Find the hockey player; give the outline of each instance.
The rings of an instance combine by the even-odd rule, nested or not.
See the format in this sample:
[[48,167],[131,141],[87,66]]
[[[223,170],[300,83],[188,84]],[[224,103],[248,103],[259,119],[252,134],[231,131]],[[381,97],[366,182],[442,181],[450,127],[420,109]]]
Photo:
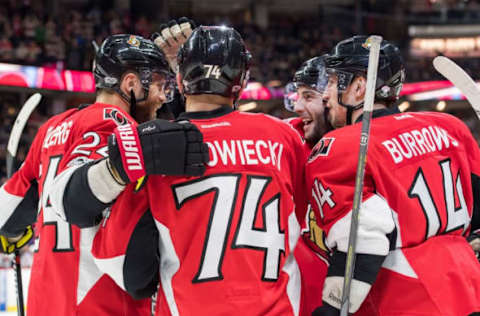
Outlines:
[[294,124],[304,137],[307,143],[311,149],[331,127],[327,119],[325,108],[323,101],[323,94],[326,87],[328,78],[325,69],[324,61],[323,60],[324,56],[318,56],[310,59],[303,63],[299,69],[295,73],[293,80],[293,99],[287,96],[285,103],[286,107],[297,113],[300,119]]
[[[108,195],[97,196],[99,200],[83,198],[81,202],[82,212],[77,215],[77,224],[88,228],[80,229],[57,216],[51,202],[54,195],[47,193],[56,176],[63,168],[70,167],[64,172],[65,190],[71,190],[88,185],[93,191],[108,186],[111,194],[121,191],[129,180],[121,177],[134,159],[135,152],[125,164],[117,163],[118,157],[112,155],[108,158],[107,138],[117,126],[136,125],[132,111],[144,118],[151,118],[159,106],[167,100],[170,78],[169,68],[160,50],[150,41],[134,35],[115,35],[107,38],[96,53],[94,68],[97,95],[95,104],[67,111],[52,118],[40,128],[22,167],[0,190],[0,200],[3,206],[0,223],[1,233],[11,237],[20,234],[27,225],[34,222],[37,214],[37,202],[40,198],[40,209],[36,225],[36,232],[39,238],[31,272],[27,308],[27,315],[150,315],[150,299],[134,300],[96,267],[91,256],[91,245],[100,214],[90,211],[100,204],[105,208],[111,202]],[[157,129],[157,133],[140,132],[141,148],[147,146],[143,151],[146,173],[187,174],[200,175],[205,167],[196,166],[198,155],[187,152],[190,146],[201,147],[201,135],[193,125],[154,121],[161,129]],[[80,164],[99,158],[104,158],[89,166],[76,183],[68,183],[68,175],[75,174]],[[88,170],[104,170],[100,177]],[[156,141],[157,147],[149,146]],[[185,160],[177,159],[184,154]]]
[[[480,151],[468,128],[458,118],[442,113],[399,113],[394,106],[404,80],[404,67],[398,48],[384,40],[381,45],[373,115],[363,191],[363,201],[360,209],[355,270],[350,297],[350,313],[367,316],[414,315],[436,315],[463,316],[480,310],[480,267],[469,244],[464,237],[479,220],[479,167]],[[330,122],[337,129],[326,134],[314,149],[307,165],[307,182],[317,220],[326,233],[326,243],[333,253],[323,291],[324,305],[315,311],[313,315],[339,315],[349,235],[360,134],[362,110],[365,94],[369,47],[365,36],[356,36],[340,42],[325,60],[330,77],[325,97]]]
[[[323,103],[323,95],[328,79],[325,69],[323,57],[315,57],[304,62],[295,73],[290,91],[287,91],[285,99],[285,107],[291,111],[297,112],[298,116],[287,120],[305,139],[305,152],[307,158],[313,147],[318,141],[330,128],[326,116],[325,107]],[[310,315],[314,309],[322,304],[321,294],[328,267],[328,252],[323,239],[323,231],[317,224],[313,210],[309,207],[307,212],[301,220],[302,233],[295,249],[294,254],[300,268],[302,281],[302,292],[301,315]],[[300,156],[297,163],[302,163]]]
[[186,112],[179,117],[189,119],[201,130],[210,150],[210,161],[204,176],[195,178],[150,176],[143,187],[136,191],[129,187],[118,198],[108,219],[95,238],[93,250],[98,265],[116,280],[118,284],[134,295],[147,288],[143,295],[148,296],[159,282],[160,286],[156,315],[299,315],[300,279],[298,267],[292,253],[301,231],[295,213],[295,200],[303,194],[295,193],[302,188],[302,166],[296,163],[297,156],[303,153],[301,137],[289,125],[277,119],[265,115],[237,112],[233,107],[247,81],[250,56],[240,35],[233,28],[201,26],[195,30],[179,52],[177,83],[186,98]]

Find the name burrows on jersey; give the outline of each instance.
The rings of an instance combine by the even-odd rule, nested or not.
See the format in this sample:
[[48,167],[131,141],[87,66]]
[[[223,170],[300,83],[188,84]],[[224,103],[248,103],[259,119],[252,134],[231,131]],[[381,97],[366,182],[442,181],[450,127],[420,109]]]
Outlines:
[[[66,222],[51,205],[52,194],[47,194],[49,188],[62,170],[71,162],[87,161],[103,158],[106,154],[107,138],[117,126],[114,121],[103,117],[103,110],[109,105],[96,103],[80,110],[74,109],[55,116],[41,126],[30,149],[22,168],[1,188],[0,198],[4,206],[9,209],[11,222],[15,222],[21,225],[26,214],[32,213],[31,222],[35,221],[37,207],[25,202],[33,196],[40,200],[40,209],[35,227],[37,238],[37,250],[34,256],[31,273],[26,315],[149,315],[149,300],[135,301],[95,266],[90,250],[93,238],[96,231],[95,227],[81,229]],[[30,182],[38,181],[38,191],[32,194]],[[14,196],[15,203],[3,203],[4,197],[10,198]],[[86,211],[88,207],[88,201],[84,201]],[[127,114],[122,114],[133,121]]]
[[[189,118],[203,133],[204,141],[210,144],[210,158],[217,154],[217,163],[208,167],[204,176],[197,178],[150,176],[143,189],[134,194],[134,185],[129,185],[114,205],[109,219],[96,236],[93,249],[97,264],[108,273],[124,288],[130,291],[138,291],[140,284],[151,284],[160,272],[160,289],[156,315],[211,315],[215,314],[242,315],[299,315],[301,290],[298,266],[292,253],[300,233],[300,229],[295,212],[294,200],[303,195],[295,193],[303,187],[302,165],[296,163],[303,150],[300,138],[287,124],[265,115],[241,113],[221,109]],[[155,266],[156,251],[160,252],[158,267],[147,276],[144,272]],[[150,249],[153,235],[159,237],[154,250]],[[275,159],[275,163],[266,163],[266,158]],[[145,227],[152,227],[153,232],[145,232]],[[273,153],[268,148],[270,142]]]
[[[467,315],[480,309],[480,267],[464,237],[468,232],[473,208],[480,198],[472,194],[472,180],[480,175],[480,153],[476,142],[465,125],[453,116],[439,113],[421,113],[395,114],[379,117],[380,111],[374,111],[364,185],[363,200],[360,211],[357,246],[357,260],[354,280],[352,284],[351,311],[360,316],[404,314],[429,315]],[[323,293],[323,300],[338,308],[342,290],[358,153],[358,146],[351,145],[360,138],[360,123],[327,133],[324,137],[336,139],[331,145],[328,156],[316,155],[306,166],[307,189],[319,224],[326,232],[326,245],[333,250],[332,264],[329,269]],[[403,296],[399,303],[398,293],[413,293]]]
[[436,151],[440,151],[444,148],[449,148],[450,146],[457,147],[459,146],[458,141],[454,138],[443,128],[436,126],[430,126],[420,129],[422,130],[415,129],[403,132],[396,135],[390,139],[383,141],[382,144],[387,149],[395,163],[398,164],[404,160],[423,155]]

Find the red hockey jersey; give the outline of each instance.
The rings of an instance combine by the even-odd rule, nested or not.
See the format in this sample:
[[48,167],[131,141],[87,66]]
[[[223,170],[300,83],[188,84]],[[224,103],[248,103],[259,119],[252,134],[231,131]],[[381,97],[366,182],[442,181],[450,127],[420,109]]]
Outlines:
[[81,110],[73,109],[53,117],[41,127],[20,170],[2,187],[0,195],[1,203],[8,201],[5,213],[9,213],[10,218],[22,216],[21,214],[29,211],[22,208],[22,202],[26,196],[33,180],[38,180],[38,195],[40,199],[40,208],[36,224],[37,248],[32,265],[27,306],[27,315],[149,315],[150,307],[150,300],[135,301],[95,266],[91,252],[91,246],[97,227],[80,229],[68,223],[57,215],[50,202],[47,189],[61,170],[69,166],[104,157],[107,152],[107,138],[118,125],[133,120],[130,116],[119,108],[105,104],[96,103]]
[[[155,252],[149,251],[141,253],[143,246],[158,240],[160,287],[156,315],[299,315],[300,287],[300,275],[293,251],[301,230],[295,212],[295,200],[304,199],[302,165],[297,162],[303,151],[301,138],[289,125],[277,119],[260,114],[241,113],[224,107],[214,111],[186,113],[183,118],[188,118],[200,129],[210,150],[210,161],[204,176],[195,178],[150,176],[141,190],[135,194],[132,184],[121,194],[114,205],[110,216],[95,238],[93,250],[98,266],[109,273],[119,284],[128,290],[130,282],[142,282],[137,275],[154,261]],[[140,233],[149,225],[153,231]]]
[[[427,113],[398,113],[372,119],[363,191],[363,200],[360,210],[357,246],[357,261],[351,296],[351,311],[359,310],[354,314],[367,316],[424,315],[464,316],[475,311],[480,311],[480,266],[464,237],[468,232],[475,200],[480,198],[472,194],[472,179],[480,175],[480,151],[468,128],[459,120],[449,114]],[[312,204],[315,210],[319,224],[325,230],[327,245],[334,250],[333,259],[325,282],[323,300],[338,308],[341,297],[345,259],[348,243],[361,125],[355,124],[327,133],[314,149],[307,165],[306,175]],[[375,262],[379,262],[377,271],[368,270]],[[385,114],[386,110],[373,112],[379,115]]]
[[[302,285],[302,289],[300,315],[310,316],[314,309],[322,305],[322,296],[323,284],[327,273],[328,265],[328,251],[324,243],[324,235],[323,231],[317,224],[313,209],[309,206],[305,215],[300,218],[301,230],[301,235],[294,252],[295,257],[298,263],[301,275]],[[303,124],[303,119],[298,117],[284,120],[288,123],[303,137],[304,133]],[[311,151],[311,145],[304,141],[305,158],[305,162]]]

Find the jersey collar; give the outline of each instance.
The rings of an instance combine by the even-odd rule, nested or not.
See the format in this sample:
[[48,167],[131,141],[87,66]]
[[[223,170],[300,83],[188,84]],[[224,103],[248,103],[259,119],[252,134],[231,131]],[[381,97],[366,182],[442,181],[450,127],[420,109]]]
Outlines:
[[188,119],[206,119],[218,117],[228,114],[234,111],[234,109],[228,106],[221,106],[220,108],[210,111],[185,112],[181,113],[177,119],[177,120]]
[[[400,112],[397,106],[390,108],[385,108],[373,110],[372,114],[372,118],[375,118],[390,115],[398,113],[400,113]],[[356,119],[355,123],[357,123],[361,121],[363,117],[363,113]]]

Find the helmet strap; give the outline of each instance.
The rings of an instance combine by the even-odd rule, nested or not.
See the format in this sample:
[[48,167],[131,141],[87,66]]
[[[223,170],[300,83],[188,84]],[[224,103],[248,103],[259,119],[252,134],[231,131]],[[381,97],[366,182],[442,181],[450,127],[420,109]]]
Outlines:
[[130,92],[130,101],[129,99],[130,107],[130,114],[134,119],[136,115],[136,107],[137,101],[133,89],[131,89]]
[[119,86],[116,86],[114,89],[126,102],[130,104],[130,115],[135,119],[137,103],[146,100],[148,97],[149,89],[144,87],[142,84],[142,87],[144,91],[144,97],[140,99],[137,100],[133,89],[130,90],[130,96],[129,96],[121,90]]
[[339,104],[347,109],[346,118],[346,123],[347,125],[351,125],[352,123],[352,115],[354,111],[359,109],[363,107],[364,102],[359,103],[361,104],[355,105],[344,104],[342,101],[343,92],[339,92],[338,95],[338,102]]
[[121,90],[119,86],[117,86],[113,89],[128,103],[130,103],[130,98]]

